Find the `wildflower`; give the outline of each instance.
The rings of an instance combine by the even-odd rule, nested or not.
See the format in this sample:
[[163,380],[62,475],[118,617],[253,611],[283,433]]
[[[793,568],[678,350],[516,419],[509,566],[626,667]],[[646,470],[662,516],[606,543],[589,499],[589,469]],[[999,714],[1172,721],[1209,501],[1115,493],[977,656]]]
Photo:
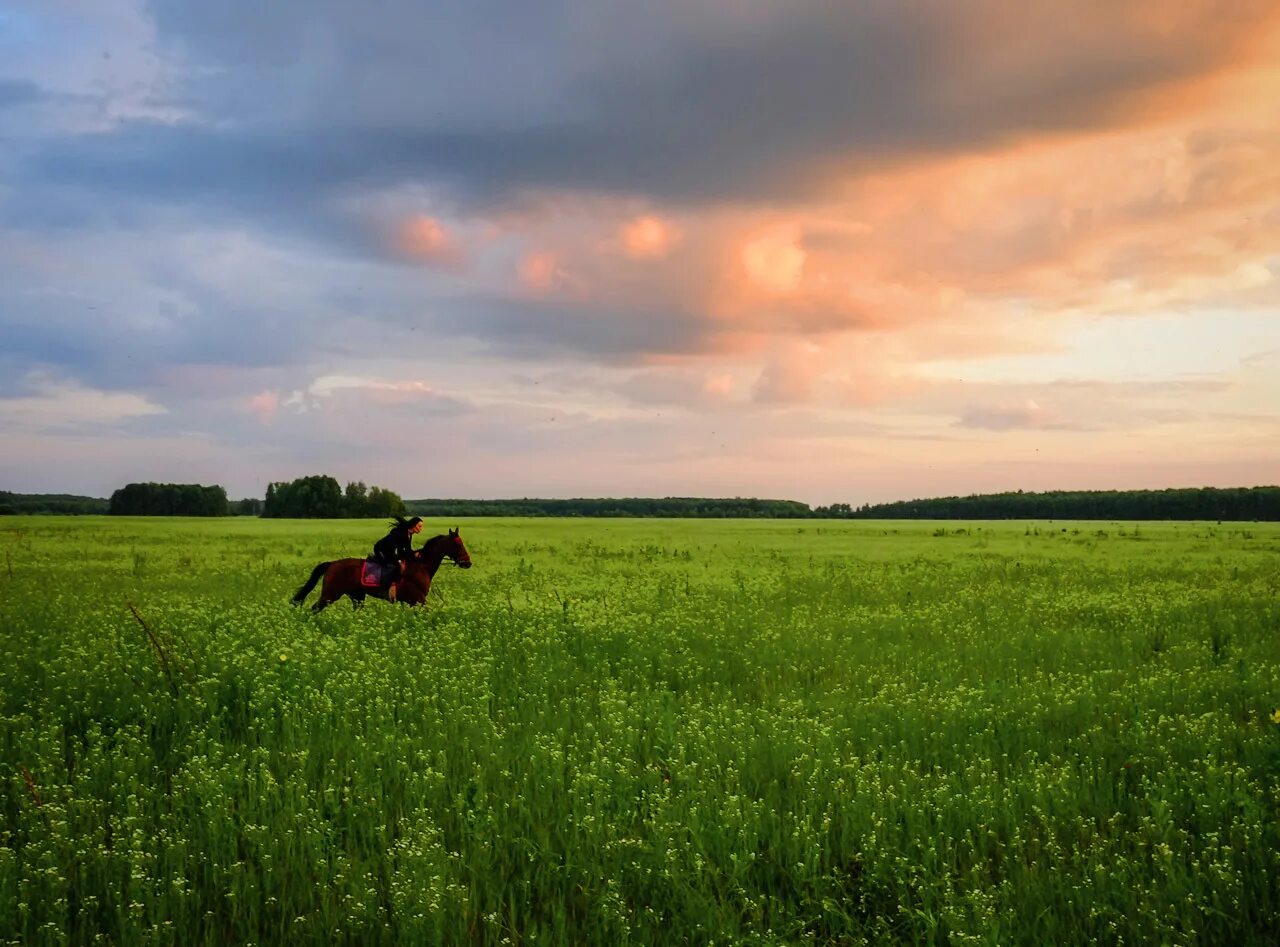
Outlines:
[[279,656],[279,659],[282,663],[288,660],[288,655],[282,652]]
[[1273,710],[1270,716],[1270,719],[1273,724],[1280,725],[1280,708]]

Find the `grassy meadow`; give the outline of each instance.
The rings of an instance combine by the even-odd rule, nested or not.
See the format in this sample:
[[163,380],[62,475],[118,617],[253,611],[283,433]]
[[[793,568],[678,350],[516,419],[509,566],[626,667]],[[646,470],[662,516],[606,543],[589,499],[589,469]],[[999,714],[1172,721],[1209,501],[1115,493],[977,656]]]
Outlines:
[[318,615],[287,603],[317,561],[364,553],[381,534],[380,522],[5,517],[0,533],[0,944],[293,944],[1276,944],[1280,933],[1280,525],[1274,524],[983,523],[486,519],[430,523],[420,539],[460,524],[476,568],[441,568],[427,609],[341,602]]

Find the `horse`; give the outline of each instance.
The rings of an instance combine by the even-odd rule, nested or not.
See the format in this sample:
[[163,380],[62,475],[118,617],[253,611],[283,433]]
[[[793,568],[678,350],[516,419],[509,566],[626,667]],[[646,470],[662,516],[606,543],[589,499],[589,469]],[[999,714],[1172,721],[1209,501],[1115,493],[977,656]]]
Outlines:
[[[450,529],[448,534],[432,537],[406,561],[403,577],[396,583],[397,594],[394,600],[409,605],[421,605],[426,601],[433,578],[445,557],[451,559],[460,568],[470,568],[473,563],[457,529]],[[351,597],[353,607],[362,607],[367,594],[390,600],[389,587],[370,588],[362,585],[361,577],[364,560],[356,557],[318,563],[308,580],[292,598],[292,605],[300,606],[323,576],[320,599],[312,606],[312,612],[318,612],[344,595]]]

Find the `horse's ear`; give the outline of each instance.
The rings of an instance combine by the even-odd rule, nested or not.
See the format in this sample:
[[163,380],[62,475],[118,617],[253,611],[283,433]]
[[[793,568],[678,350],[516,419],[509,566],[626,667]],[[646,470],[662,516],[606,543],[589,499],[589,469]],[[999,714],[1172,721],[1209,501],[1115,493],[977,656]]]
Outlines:
[[449,537],[456,537],[458,534],[458,529],[454,528],[449,530]]

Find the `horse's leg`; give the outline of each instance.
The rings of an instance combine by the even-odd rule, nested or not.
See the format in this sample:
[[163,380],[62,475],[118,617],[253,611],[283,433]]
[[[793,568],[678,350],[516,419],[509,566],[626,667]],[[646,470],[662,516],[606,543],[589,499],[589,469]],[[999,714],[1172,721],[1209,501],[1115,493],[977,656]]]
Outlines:
[[359,609],[364,607],[365,601],[365,594],[362,592],[352,592],[348,594],[351,600],[354,609]]
[[320,599],[312,606],[312,612],[320,612],[340,596],[334,595],[334,581],[331,573],[326,573],[321,589]]

